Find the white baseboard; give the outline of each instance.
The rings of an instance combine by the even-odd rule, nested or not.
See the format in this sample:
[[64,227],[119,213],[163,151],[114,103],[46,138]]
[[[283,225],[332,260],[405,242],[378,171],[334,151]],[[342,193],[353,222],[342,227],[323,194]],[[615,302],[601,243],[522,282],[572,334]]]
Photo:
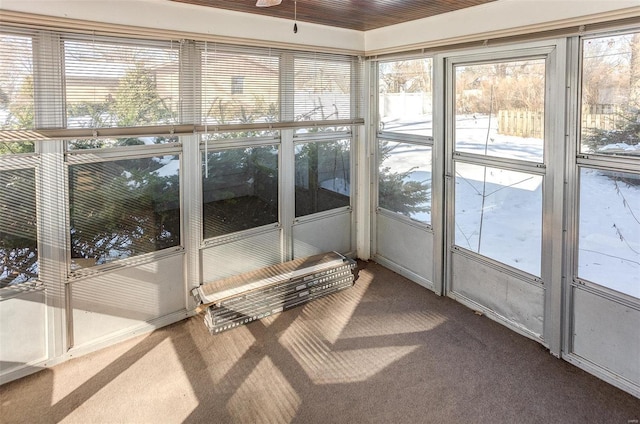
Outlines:
[[384,257],[380,255],[376,255],[371,259],[375,262],[391,270],[416,283],[432,291],[435,291],[433,283],[427,279],[412,271]]

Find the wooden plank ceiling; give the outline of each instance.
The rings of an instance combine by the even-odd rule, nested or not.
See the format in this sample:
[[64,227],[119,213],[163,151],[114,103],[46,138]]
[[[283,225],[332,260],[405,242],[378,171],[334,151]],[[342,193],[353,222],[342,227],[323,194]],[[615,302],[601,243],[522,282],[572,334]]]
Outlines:
[[[365,31],[449,12],[490,2],[496,0],[297,0],[297,22],[307,22],[362,31]],[[197,5],[282,18],[294,20],[294,0],[283,0],[280,5],[269,7],[256,7],[256,0],[171,0],[173,1]]]

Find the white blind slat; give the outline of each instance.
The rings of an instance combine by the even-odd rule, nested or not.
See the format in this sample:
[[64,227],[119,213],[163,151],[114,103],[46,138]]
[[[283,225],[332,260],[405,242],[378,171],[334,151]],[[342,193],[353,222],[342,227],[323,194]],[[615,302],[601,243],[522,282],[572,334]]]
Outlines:
[[178,111],[179,89],[179,47],[170,42],[164,43],[130,45],[130,40],[124,40],[120,43],[112,41],[64,39],[65,64],[64,69],[66,104],[66,128],[81,128],[128,127],[145,125],[174,124],[179,123]]
[[4,139],[14,140],[18,133],[14,130],[34,130],[46,133],[55,132],[54,138],[77,137],[77,130],[91,130],[85,136],[95,138],[97,134],[112,135],[110,129],[132,129],[132,136],[139,136],[146,126],[150,134],[175,134],[174,128],[186,125],[203,125],[227,130],[262,127],[270,130],[284,123],[300,122],[300,128],[336,122],[362,124],[362,63],[355,56],[230,45],[193,41],[156,41],[124,37],[80,35],[61,31],[13,29],[1,34],[0,117]]
[[34,128],[34,94],[33,71],[33,57],[32,34],[28,32],[0,32],[0,129],[5,130],[11,129],[15,130],[30,129]]

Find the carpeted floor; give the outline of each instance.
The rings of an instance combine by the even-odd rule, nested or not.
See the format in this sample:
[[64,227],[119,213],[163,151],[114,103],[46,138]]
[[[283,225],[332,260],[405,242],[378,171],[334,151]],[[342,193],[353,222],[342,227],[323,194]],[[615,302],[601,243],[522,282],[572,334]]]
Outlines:
[[439,297],[375,263],[360,263],[360,277],[355,287],[266,319],[212,337],[198,316],[71,361],[0,387],[0,423],[74,422],[79,423],[499,423],[637,423],[640,418],[640,400],[549,354],[543,347],[449,299]]

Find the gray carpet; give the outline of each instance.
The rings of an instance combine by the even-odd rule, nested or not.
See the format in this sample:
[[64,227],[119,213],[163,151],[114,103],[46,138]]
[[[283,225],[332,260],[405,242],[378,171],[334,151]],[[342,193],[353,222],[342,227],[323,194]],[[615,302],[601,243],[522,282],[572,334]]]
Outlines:
[[75,422],[80,423],[495,423],[637,423],[640,416],[640,400],[550,355],[543,347],[449,299],[439,297],[375,263],[360,263],[360,277],[355,287],[258,322],[214,336],[208,334],[201,315],[65,363],[0,387],[1,423]]

